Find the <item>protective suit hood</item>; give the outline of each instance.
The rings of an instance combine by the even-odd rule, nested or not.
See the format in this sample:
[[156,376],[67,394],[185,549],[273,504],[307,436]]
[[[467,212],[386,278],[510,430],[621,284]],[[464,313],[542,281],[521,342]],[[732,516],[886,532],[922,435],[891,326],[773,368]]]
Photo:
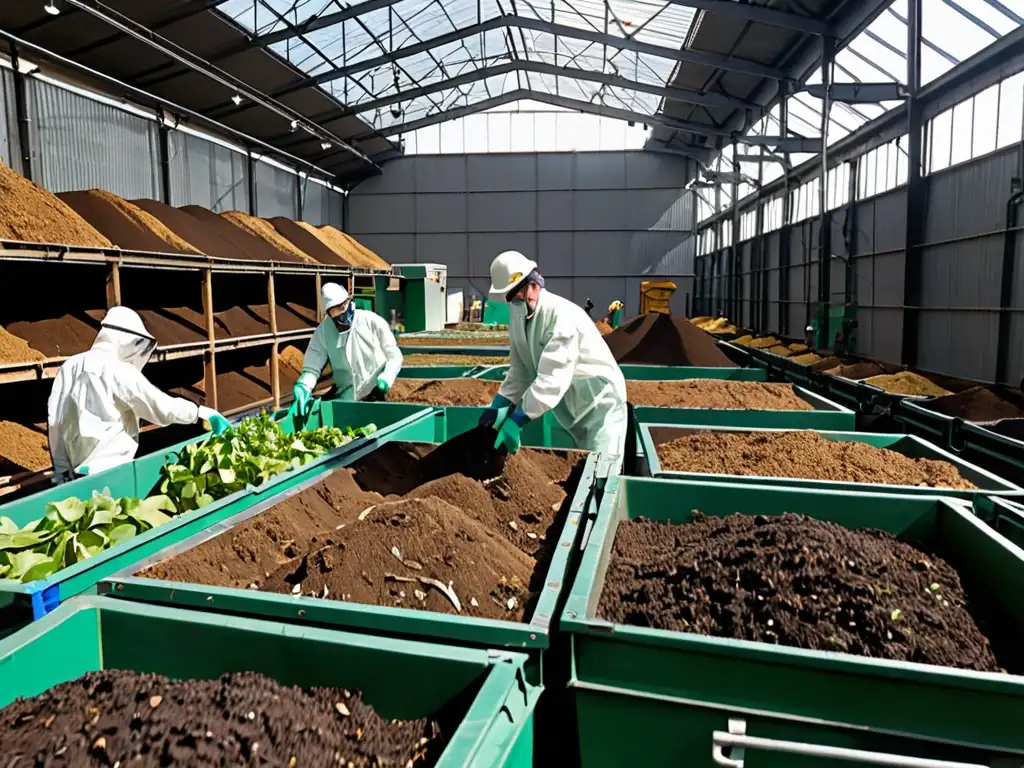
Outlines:
[[141,318],[135,311],[123,306],[116,306],[109,310],[101,323],[101,328],[92,346],[92,350],[109,352],[119,360],[133,365],[137,370],[141,370],[148,361],[157,345],[155,338],[148,332]]

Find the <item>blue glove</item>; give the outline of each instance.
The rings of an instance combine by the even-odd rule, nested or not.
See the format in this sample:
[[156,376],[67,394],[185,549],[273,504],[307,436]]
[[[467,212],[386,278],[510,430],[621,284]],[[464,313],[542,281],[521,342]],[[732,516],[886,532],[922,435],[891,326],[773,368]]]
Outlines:
[[199,418],[209,423],[211,429],[215,435],[220,435],[231,426],[229,422],[223,415],[214,410],[204,406],[200,406],[199,411]]
[[497,393],[491,404],[482,414],[478,422],[478,426],[493,426],[498,420],[500,409],[507,408],[514,405],[512,401]]
[[82,465],[76,470],[76,474],[80,476],[88,476],[90,473],[90,468],[86,465]]
[[376,388],[386,395],[389,391],[392,386],[382,377],[378,377],[376,381]]
[[305,418],[311,410],[312,406],[311,392],[302,383],[296,383],[293,389],[293,402],[288,412],[293,418]]
[[517,408],[500,423],[498,434],[493,448],[498,449],[503,446],[507,449],[508,453],[513,454],[517,452],[521,445],[521,430],[530,421],[521,408]]

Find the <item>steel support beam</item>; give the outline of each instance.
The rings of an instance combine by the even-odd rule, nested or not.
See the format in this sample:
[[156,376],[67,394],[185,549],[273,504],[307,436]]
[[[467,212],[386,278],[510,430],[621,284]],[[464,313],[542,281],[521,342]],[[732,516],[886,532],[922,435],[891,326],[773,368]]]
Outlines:
[[[829,89],[829,97],[832,102],[851,104],[873,104],[885,101],[897,101],[905,99],[907,94],[907,87],[900,83],[832,83]],[[825,91],[824,83],[804,86],[803,91],[821,100]]]
[[908,148],[908,178],[906,198],[905,261],[901,360],[909,366],[917,365],[920,318],[922,257],[920,245],[923,241],[927,183],[923,175],[923,114],[921,97],[922,0],[908,0],[908,85],[907,114]]
[[[270,93],[270,98],[279,98],[298,91],[387,65],[444,46],[451,45],[467,38],[484,35],[490,31],[509,29],[531,30],[560,37],[586,41],[620,50],[627,50],[676,61],[776,80],[787,80],[790,76],[781,69],[734,57],[655,45],[631,38],[619,37],[587,29],[583,29],[515,15],[505,15],[463,28],[342,67],[329,70],[300,80]],[[229,101],[208,110],[214,114],[226,107]]]
[[732,0],[668,0],[675,4],[733,17],[803,33],[818,35],[828,34],[828,24],[824,21],[787,12]]
[[755,154],[739,153],[735,156],[736,162],[746,162],[762,164],[765,163],[777,163],[786,167],[789,165],[785,159],[777,155],[766,152],[762,155]]
[[27,105],[26,77],[20,70],[20,58],[18,46],[11,44],[11,57],[13,72],[14,105],[17,124],[17,129],[21,166],[20,172],[29,182],[33,180],[31,137],[29,112]]
[[167,205],[172,205],[171,194],[171,176],[169,138],[169,129],[165,122],[165,117],[162,110],[158,110],[158,149],[160,169],[161,197],[161,202]]
[[822,147],[820,156],[821,174],[819,188],[819,218],[818,289],[817,312],[819,320],[818,335],[818,348],[830,348],[832,344],[830,329],[832,236],[832,219],[828,207],[828,133],[831,105],[830,101],[833,63],[835,52],[835,40],[825,35],[822,39],[822,120],[820,130]]
[[[779,328],[782,334],[791,334],[789,304],[790,293],[789,286],[791,255],[792,205],[788,179],[788,175],[783,175],[782,224],[779,237],[779,275],[777,296],[778,300]],[[784,87],[780,94],[780,131],[784,136],[788,131],[788,106],[789,90]]]
[[790,153],[821,153],[823,144],[820,138],[805,138],[795,137],[751,135],[747,136],[737,137],[737,141],[745,144],[757,146],[769,146],[774,147],[776,151]]
[[[312,122],[320,124],[381,109],[429,95],[447,91],[489,78],[516,72],[538,73],[598,83],[657,96],[673,101],[708,107],[721,107],[749,110],[754,119],[759,119],[764,113],[763,107],[736,98],[713,92],[705,93],[674,87],[664,87],[636,81],[618,75],[553,65],[546,62],[518,59],[512,62],[476,69],[466,73],[423,86],[405,89],[374,100],[353,104],[345,108],[323,112],[308,118]],[[286,139],[290,134],[281,134],[273,139]]]

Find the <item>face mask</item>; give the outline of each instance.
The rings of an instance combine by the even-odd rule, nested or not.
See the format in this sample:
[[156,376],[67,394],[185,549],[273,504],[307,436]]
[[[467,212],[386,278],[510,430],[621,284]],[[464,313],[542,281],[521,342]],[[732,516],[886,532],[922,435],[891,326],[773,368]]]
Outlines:
[[341,334],[350,330],[354,315],[354,306],[350,304],[345,313],[331,318],[335,326]]

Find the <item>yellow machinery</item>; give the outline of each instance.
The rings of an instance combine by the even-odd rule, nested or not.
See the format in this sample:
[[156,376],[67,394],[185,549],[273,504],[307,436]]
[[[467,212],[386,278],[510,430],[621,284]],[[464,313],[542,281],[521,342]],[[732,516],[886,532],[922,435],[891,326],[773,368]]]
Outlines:
[[640,287],[640,313],[655,312],[666,314],[671,314],[669,302],[672,295],[677,289],[676,283],[666,281],[643,281]]

